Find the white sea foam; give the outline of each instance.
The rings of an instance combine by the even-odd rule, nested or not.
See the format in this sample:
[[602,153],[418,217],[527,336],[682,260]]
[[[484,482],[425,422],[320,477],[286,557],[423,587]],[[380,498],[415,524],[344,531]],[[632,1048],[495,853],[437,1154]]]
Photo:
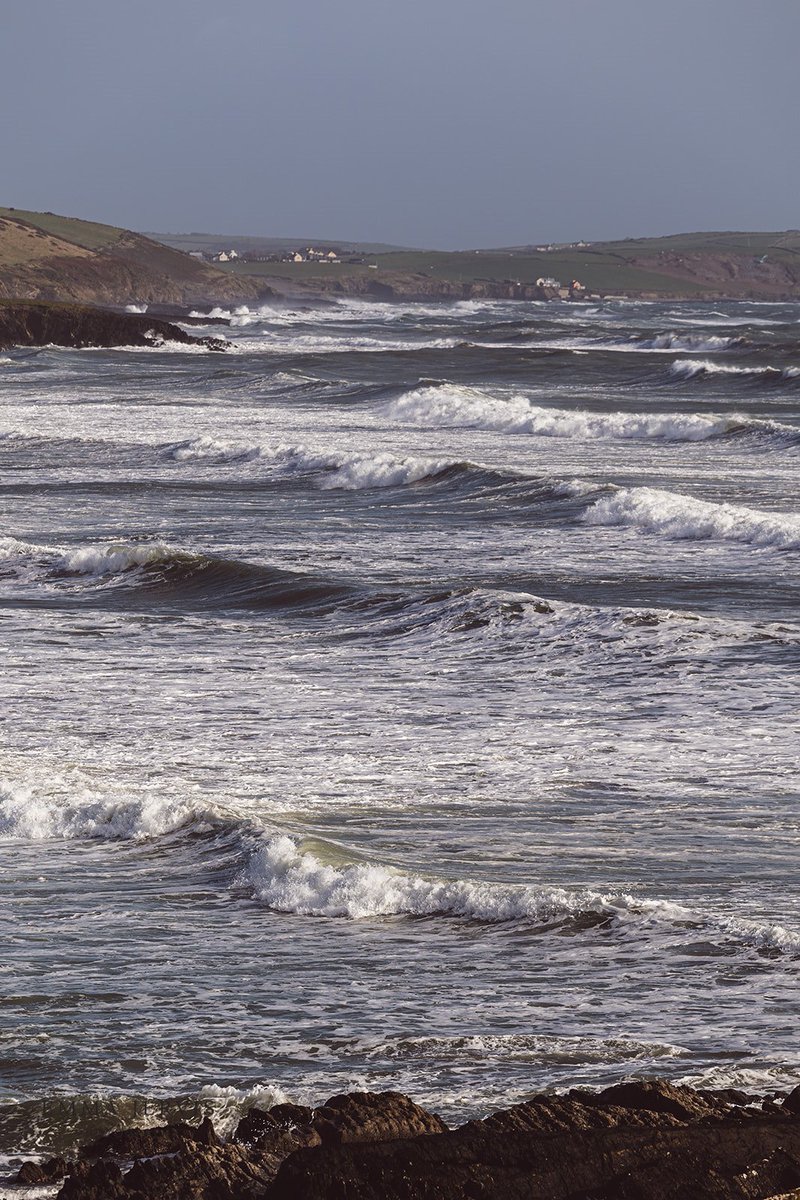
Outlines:
[[8,560],[22,556],[30,552],[33,548],[27,543],[22,542],[15,538],[10,536],[0,537],[0,560]]
[[740,338],[715,335],[700,335],[671,333],[661,334],[649,339],[643,339],[632,344],[643,349],[696,352],[720,352],[742,343]]
[[489,923],[524,922],[542,926],[594,913],[609,920],[617,929],[639,930],[648,937],[658,932],[693,937],[698,929],[743,946],[800,954],[800,933],[777,925],[695,911],[672,901],[642,898],[626,893],[602,893],[587,888],[567,889],[552,886],[514,885],[480,881],[452,880],[411,875],[377,863],[327,863],[286,835],[271,838],[251,859],[239,883],[251,885],[256,898],[273,910],[307,916],[360,920],[402,916],[455,918]]
[[772,548],[793,550],[800,548],[800,514],[772,514],[737,505],[705,501],[677,493],[644,487],[628,489],[619,489],[599,499],[586,513],[584,519],[589,525],[628,526],[670,538],[691,540],[716,539]]
[[622,1063],[644,1059],[689,1057],[690,1052],[681,1046],[662,1042],[645,1042],[623,1037],[556,1036],[543,1034],[487,1034],[474,1035],[432,1036],[398,1036],[375,1042],[362,1039],[353,1048],[353,1053],[359,1053],[370,1059],[409,1060],[419,1059],[443,1061],[513,1061],[536,1064],[551,1064]]
[[58,565],[63,571],[100,577],[122,573],[131,569],[160,562],[174,557],[181,552],[169,546],[161,543],[124,544],[112,543],[86,546],[62,552]]
[[125,311],[132,314],[145,314],[148,310],[148,304],[130,304],[125,307]]
[[405,874],[382,865],[370,863],[327,864],[286,836],[277,836],[256,853],[248,866],[248,875],[258,899],[274,910],[307,915],[358,919],[401,915],[424,916],[451,916],[489,922],[521,920],[544,923],[591,911],[612,917],[634,911],[647,915],[663,915],[679,920],[691,914],[672,902],[636,901],[632,895],[606,895],[586,889],[572,891],[554,887],[517,886],[475,881],[434,879]]
[[759,1093],[791,1090],[800,1084],[800,1064],[797,1060],[797,1049],[793,1045],[783,1060],[756,1067],[725,1063],[716,1064],[701,1071],[688,1073],[674,1080],[676,1085],[715,1090],[719,1089],[734,1088],[748,1092]]
[[432,428],[461,427],[540,436],[591,439],[659,439],[681,441],[699,441],[721,436],[748,421],[747,417],[737,414],[719,416],[673,413],[596,413],[589,411],[537,407],[523,396],[498,397],[476,389],[447,384],[416,388],[391,403],[387,413],[392,419]]
[[796,367],[779,368],[770,366],[751,367],[698,359],[684,359],[673,362],[670,367],[671,374],[691,378],[701,375],[726,375],[780,377],[787,379],[800,378],[800,368]]
[[232,327],[244,327],[250,325],[259,319],[259,313],[251,311],[248,306],[244,305],[233,309],[228,309],[217,306],[205,313],[195,309],[188,314],[194,319],[207,319],[211,322],[222,320],[228,321]]
[[292,1098],[280,1087],[268,1084],[260,1084],[246,1089],[211,1084],[203,1086],[196,1094],[196,1098],[202,1108],[213,1121],[216,1131],[223,1137],[231,1136],[239,1120],[254,1107],[267,1110],[279,1104],[288,1103]]
[[261,452],[259,447],[245,444],[228,442],[214,438],[208,435],[202,435],[193,439],[176,443],[166,448],[163,455],[177,462],[205,461],[222,463],[244,461],[258,457]]
[[155,795],[106,797],[98,796],[89,790],[66,801],[58,780],[54,779],[48,792],[0,784],[0,839],[50,840],[57,839],[126,839],[141,840],[158,837],[191,823],[197,823],[200,828],[207,815],[195,802]]
[[357,490],[373,488],[402,486],[435,476],[455,465],[452,459],[431,459],[413,456],[397,457],[387,452],[356,457],[343,461],[334,472],[323,477],[318,485],[326,490],[331,489]]

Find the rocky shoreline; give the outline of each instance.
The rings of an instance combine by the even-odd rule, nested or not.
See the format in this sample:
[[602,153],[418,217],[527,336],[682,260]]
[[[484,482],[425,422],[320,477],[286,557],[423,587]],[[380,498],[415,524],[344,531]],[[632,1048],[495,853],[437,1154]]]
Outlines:
[[618,1084],[599,1092],[574,1090],[562,1095],[543,1095],[451,1130],[439,1118],[400,1093],[351,1093],[333,1097],[315,1109],[289,1103],[247,1112],[227,1141],[219,1137],[210,1121],[111,1132],[82,1148],[75,1159],[23,1164],[13,1182],[17,1187],[57,1186],[59,1200],[519,1200],[783,1200],[800,1197],[800,1089],[766,1098],[731,1089],[706,1091],[654,1080]]
[[222,339],[192,336],[170,321],[145,314],[122,313],[87,305],[46,301],[0,300],[0,351],[20,347],[39,347],[52,345],[75,348],[156,347],[166,342],[204,346],[211,351],[224,351],[229,345]]

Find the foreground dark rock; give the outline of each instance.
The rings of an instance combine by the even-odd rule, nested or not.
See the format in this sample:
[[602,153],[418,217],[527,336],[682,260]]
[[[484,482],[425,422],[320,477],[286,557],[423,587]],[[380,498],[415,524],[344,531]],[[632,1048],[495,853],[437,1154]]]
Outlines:
[[165,341],[206,346],[209,350],[225,350],[228,343],[218,339],[193,337],[177,326],[165,320],[144,314],[121,313],[79,304],[38,301],[0,301],[0,350],[21,347],[55,345],[74,348],[137,346],[157,346]]
[[85,1147],[76,1163],[25,1164],[17,1178],[20,1183],[46,1182],[68,1173],[58,1196],[63,1200],[407,1200],[753,1200],[800,1197],[800,1091],[766,1100],[737,1091],[701,1091],[655,1081],[617,1085],[600,1093],[574,1091],[562,1096],[542,1096],[450,1131],[440,1119],[398,1093],[336,1095],[316,1110],[286,1103],[267,1110],[253,1109],[243,1118],[229,1143],[221,1142],[208,1119],[198,1126],[180,1125],[112,1133]]

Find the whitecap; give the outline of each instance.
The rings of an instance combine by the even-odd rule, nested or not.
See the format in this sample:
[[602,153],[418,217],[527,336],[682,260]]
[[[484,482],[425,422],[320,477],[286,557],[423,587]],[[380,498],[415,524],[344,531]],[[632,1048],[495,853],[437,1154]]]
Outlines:
[[748,422],[748,417],[738,414],[711,416],[676,413],[597,413],[585,410],[547,408],[534,405],[522,395],[498,397],[474,388],[445,384],[419,387],[404,394],[388,406],[388,417],[407,423],[436,428],[460,427],[546,437],[594,439],[659,439],[679,441],[700,441],[722,436]]
[[354,490],[401,486],[439,475],[456,464],[450,459],[431,459],[413,456],[397,457],[389,453],[380,453],[373,455],[358,456],[343,461],[332,474],[328,474],[320,480],[319,486],[326,490],[333,489]]
[[609,895],[586,889],[571,890],[549,886],[503,885],[489,882],[439,879],[407,874],[377,863],[349,863],[339,866],[325,863],[308,850],[301,849],[290,837],[281,835],[272,839],[251,858],[247,873],[257,898],[272,909],[304,915],[358,919],[404,915],[413,916],[450,916],[488,922],[523,920],[542,923],[593,912],[611,917],[633,910],[650,915],[667,915],[676,921],[691,915],[679,906],[666,901],[638,901],[629,894]]
[[584,515],[585,523],[601,526],[627,526],[673,539],[716,539],[748,544],[761,548],[800,549],[800,514],[773,514],[737,505],[700,500],[693,497],[653,488],[620,488],[595,502]]
[[90,793],[66,800],[60,795],[56,779],[50,793],[0,784],[0,840],[55,840],[95,839],[114,840],[122,839],[143,840],[161,836],[194,822],[200,828],[209,817],[194,801],[153,795],[107,797]]
[[563,888],[551,885],[503,884],[478,880],[448,879],[409,874],[385,865],[369,862],[326,862],[287,835],[274,836],[253,854],[238,884],[250,887],[256,899],[273,910],[302,916],[364,920],[397,917],[440,917],[490,923],[525,922],[542,927],[592,915],[605,925],[621,931],[637,930],[649,938],[660,932],[670,937],[699,929],[744,947],[800,954],[800,933],[777,925],[695,911],[670,900],[638,897],[628,893],[606,893],[587,888]]
[[222,463],[246,461],[258,457],[260,453],[260,447],[245,444],[226,442],[207,435],[202,435],[195,438],[172,444],[164,449],[164,456],[178,462],[204,461]]
[[692,378],[701,375],[728,375],[778,377],[789,379],[800,377],[800,368],[794,367],[780,368],[768,365],[756,367],[751,367],[707,360],[693,359],[684,359],[673,362],[670,366],[670,372],[674,375]]

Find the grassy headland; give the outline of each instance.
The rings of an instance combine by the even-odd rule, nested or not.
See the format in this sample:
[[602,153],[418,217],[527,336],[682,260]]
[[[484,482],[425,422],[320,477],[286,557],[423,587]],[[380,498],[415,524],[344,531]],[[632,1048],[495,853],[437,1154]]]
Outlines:
[[125,229],[55,215],[0,207],[0,297],[124,305],[134,303],[189,304],[207,301],[246,302],[257,298],[265,292],[265,286],[253,280],[234,278],[211,265]]

